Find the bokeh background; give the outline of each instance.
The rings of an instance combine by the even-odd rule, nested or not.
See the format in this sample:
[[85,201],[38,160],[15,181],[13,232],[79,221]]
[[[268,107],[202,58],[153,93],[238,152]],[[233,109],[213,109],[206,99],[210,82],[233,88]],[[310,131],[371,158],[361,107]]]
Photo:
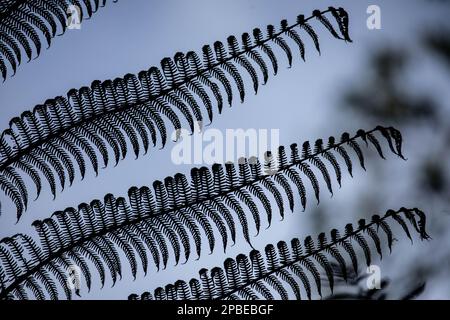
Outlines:
[[[297,58],[289,71],[284,60],[278,76],[272,77],[256,96],[248,94],[245,104],[237,103],[215,119],[212,127],[222,130],[242,128],[279,129],[281,145],[338,135],[345,131],[353,133],[359,128],[370,129],[377,125],[394,126],[401,130],[405,139],[404,152],[408,160],[370,158],[366,171],[356,169],[353,180],[346,176],[340,188],[331,199],[324,191],[320,207],[310,200],[306,211],[287,214],[284,221],[275,221],[270,229],[262,231],[253,241],[254,247],[262,249],[265,244],[330,230],[334,227],[343,228],[346,223],[403,206],[422,208],[429,215],[429,231],[433,241],[412,244],[402,236],[396,244],[393,253],[374,263],[380,266],[383,278],[390,281],[385,291],[388,298],[399,298],[411,289],[427,283],[419,299],[450,299],[450,187],[449,182],[450,156],[450,5],[449,1],[401,0],[354,1],[242,0],[217,1],[213,0],[122,0],[115,4],[109,4],[91,19],[83,22],[81,30],[70,30],[36,60],[21,67],[15,77],[0,85],[0,128],[6,129],[10,119],[51,97],[64,94],[70,89],[88,85],[95,79],[105,80],[146,69],[178,51],[200,50],[203,44],[225,39],[230,34],[236,35],[286,18],[292,21],[299,14],[309,15],[314,9],[325,9],[330,5],[344,7],[349,13],[352,44],[336,41],[320,30],[322,56],[317,55],[309,42],[306,63]],[[117,166],[102,170],[98,177],[91,173],[53,200],[47,189],[38,201],[30,204],[28,212],[19,223],[15,225],[15,209],[6,199],[2,199],[4,213],[0,218],[0,238],[20,232],[32,233],[31,222],[48,217],[55,211],[103,197],[108,192],[124,196],[130,186],[150,185],[153,181],[178,172],[189,173],[190,165],[173,165],[170,157],[173,144],[168,144],[164,150],[153,150],[137,160],[130,156]],[[84,299],[124,299],[132,292],[139,293],[182,279],[187,280],[196,275],[200,268],[221,265],[226,257],[249,252],[251,248],[241,241],[224,253],[219,249],[212,255],[204,254],[200,260],[177,266],[170,263],[166,269],[157,273],[150,270],[146,277],[141,271],[135,281],[129,272],[112,288],[110,282],[100,291],[97,282],[89,293],[82,289]],[[369,30],[366,25],[368,6],[373,4],[381,8],[382,30]]]

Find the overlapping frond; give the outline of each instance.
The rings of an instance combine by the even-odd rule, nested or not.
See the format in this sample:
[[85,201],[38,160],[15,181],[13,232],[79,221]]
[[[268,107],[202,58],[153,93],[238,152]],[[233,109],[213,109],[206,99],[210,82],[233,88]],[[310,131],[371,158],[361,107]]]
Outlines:
[[[204,269],[200,270],[199,277],[188,282],[180,280],[163,288],[157,288],[153,294],[146,292],[141,295],[131,294],[128,299],[135,300],[176,300],[180,299],[205,300],[217,299],[230,300],[249,300],[262,299],[266,300],[281,299],[295,299],[310,298],[316,293],[322,297],[322,289],[328,286],[332,292],[335,274],[331,264],[339,265],[338,273],[345,278],[349,271],[346,262],[349,258],[356,269],[358,265],[356,245],[365,252],[365,262],[370,265],[374,246],[381,257],[379,237],[385,237],[390,248],[394,238],[391,226],[398,222],[404,230],[407,237],[411,239],[411,233],[410,229],[417,233],[421,240],[430,239],[426,231],[426,218],[424,213],[417,208],[411,209],[402,208],[397,211],[389,210],[384,216],[374,215],[368,224],[364,219],[359,220],[357,229],[351,224],[346,225],[343,235],[336,229],[331,230],[328,241],[326,233],[321,233],[315,243],[311,236],[306,237],[303,242],[296,238],[292,240],[290,246],[284,241],[278,242],[276,246],[270,244],[266,246],[264,254],[254,249],[249,255],[240,254],[234,259],[230,258],[226,259],[222,268],[217,267],[210,270]],[[327,281],[322,281],[321,274],[326,274]]]
[[[33,111],[27,111],[10,121],[10,128],[4,131],[0,138],[0,187],[16,206],[18,219],[26,209],[30,192],[24,183],[23,176],[28,176],[33,181],[39,195],[45,180],[49,184],[52,194],[56,197],[57,189],[73,182],[78,173],[82,179],[90,166],[97,175],[99,167],[108,165],[112,159],[116,164],[127,155],[130,145],[136,158],[160,142],[164,148],[169,130],[174,129],[177,133],[183,127],[194,129],[194,123],[203,123],[205,115],[211,122],[216,110],[220,113],[225,103],[231,104],[236,93],[243,102],[247,91],[245,82],[247,74],[256,93],[261,83],[266,83],[272,70],[275,75],[279,70],[279,54],[285,54],[290,66],[293,55],[291,47],[297,46],[303,59],[306,52],[302,32],[314,42],[316,49],[320,51],[318,36],[309,20],[317,20],[337,38],[350,41],[348,34],[348,18],[346,10],[331,8],[322,12],[316,10],[308,19],[301,14],[292,26],[283,20],[279,29],[268,25],[266,35],[259,29],[253,29],[253,36],[244,33],[240,42],[233,36],[228,37],[226,45],[218,40],[212,47],[207,45],[202,48],[202,58],[192,50],[186,54],[178,53],[172,58],[162,59],[160,68],[153,67],[136,75],[128,74],[123,78],[101,82],[96,80],[88,87],[70,90],[66,95],[47,100],[44,104],[36,106]],[[333,25],[330,20],[337,21]]]
[[[341,183],[342,168],[346,168],[351,175],[355,154],[360,164],[364,168],[364,153],[360,144],[366,142],[368,146],[372,145],[383,157],[382,139],[394,154],[403,158],[401,150],[402,138],[400,132],[393,128],[378,127],[370,131],[359,130],[354,137],[345,132],[338,141],[333,136],[325,143],[320,139],[315,142],[313,150],[308,142],[304,142],[300,151],[296,144],[291,145],[290,157],[283,146],[279,147],[277,154],[277,171],[273,173],[273,167],[269,160],[263,167],[257,158],[241,159],[238,164],[213,165],[211,169],[205,167],[192,169],[190,182],[182,173],[153,183],[153,187],[131,188],[128,193],[128,200],[108,194],[103,201],[95,200],[89,204],[83,203],[76,208],[70,208],[53,214],[52,218],[34,222],[40,240],[39,244],[18,245],[17,253],[5,248],[0,254],[0,260],[7,275],[2,281],[1,297],[22,298],[28,291],[28,283],[34,283],[53,299],[55,295],[49,288],[56,285],[54,281],[42,280],[42,274],[53,275],[64,289],[66,297],[70,298],[70,291],[60,275],[72,265],[78,265],[89,289],[92,281],[92,267],[96,270],[103,285],[109,273],[114,284],[122,273],[122,262],[120,257],[124,256],[135,277],[140,265],[146,273],[150,264],[154,264],[156,268],[165,267],[170,257],[177,263],[182,258],[187,261],[194,250],[199,257],[206,238],[208,250],[213,251],[218,241],[226,249],[230,241],[234,242],[238,231],[249,244],[252,229],[257,235],[265,219],[270,227],[275,206],[282,219],[288,207],[292,212],[300,199],[302,209],[306,207],[307,193],[310,188],[318,201],[322,182],[331,193],[334,185]],[[21,260],[24,256],[29,257],[25,263]],[[269,174],[263,171],[270,167]],[[43,295],[34,294],[38,299]]]
[[29,61],[34,57],[40,56],[43,40],[49,48],[53,39],[57,34],[61,35],[66,31],[68,20],[71,16],[70,5],[75,6],[80,22],[84,19],[89,18],[101,7],[105,5],[107,0],[9,0],[0,2],[0,72],[4,81],[10,73],[15,74],[18,67],[24,59],[24,54]]

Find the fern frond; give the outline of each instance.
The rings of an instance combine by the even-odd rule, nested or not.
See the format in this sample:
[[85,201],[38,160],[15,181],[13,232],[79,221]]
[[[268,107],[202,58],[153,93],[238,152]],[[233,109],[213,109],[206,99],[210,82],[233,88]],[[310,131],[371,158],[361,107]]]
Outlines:
[[52,40],[57,34],[59,29],[60,34],[65,33],[69,16],[69,6],[74,5],[79,8],[80,20],[89,18],[101,7],[105,6],[106,0],[11,0],[0,3],[0,71],[4,82],[9,72],[15,74],[23,59],[23,54],[27,56],[28,61],[40,55],[42,47],[42,40],[45,39],[47,46],[50,47]]
[[[301,43],[300,35],[295,30],[308,30],[307,34],[317,41],[317,34],[309,24],[309,20],[318,16],[335,15],[338,24],[342,30],[347,30],[347,26],[341,26],[343,20],[337,17],[344,10],[331,8],[306,19],[302,17],[298,22],[289,26],[284,22],[279,32],[272,26],[268,26],[268,36],[263,35],[261,29],[255,29],[253,40],[248,33],[243,33],[241,45],[233,35],[227,39],[228,50],[220,40],[212,47],[207,45],[202,48],[203,60],[193,51],[186,54],[178,53],[172,58],[166,58],[161,61],[161,68],[153,67],[136,75],[129,74],[122,78],[102,82],[94,81],[91,86],[69,91],[66,97],[57,97],[35,107],[33,112],[27,111],[10,121],[10,128],[4,131],[0,138],[0,172],[2,190],[16,203],[18,219],[25,210],[28,196],[19,189],[23,174],[31,176],[37,187],[38,197],[42,186],[38,177],[42,177],[49,183],[54,197],[58,187],[64,188],[67,174],[69,184],[73,182],[77,168],[82,179],[86,171],[86,163],[91,165],[96,175],[101,161],[105,166],[111,162],[110,153],[114,154],[115,163],[126,157],[130,144],[136,157],[158,143],[165,146],[170,126],[177,132],[187,125],[192,131],[196,122],[203,123],[205,110],[208,118],[212,122],[215,106],[220,114],[226,100],[231,105],[236,89],[241,101],[245,100],[246,91],[244,73],[250,74],[255,94],[259,87],[259,69],[263,75],[264,84],[269,76],[267,58],[271,61],[275,74],[278,69],[277,51],[271,49],[278,45],[288,56],[290,64],[292,59],[290,46]],[[17,173],[17,179],[10,179],[6,174],[6,169]],[[289,45],[288,38],[295,34],[295,41]],[[301,52],[304,58],[304,45]]]
[[[421,240],[430,239],[425,229],[425,214],[417,208],[413,209],[402,208],[397,211],[390,210],[383,216],[375,215],[368,224],[363,218],[358,223],[358,228],[354,228],[352,224],[348,224],[345,228],[345,233],[341,236],[337,230],[333,229],[330,233],[331,242],[326,239],[325,233],[320,234],[315,244],[311,236],[306,237],[303,244],[295,237],[291,242],[290,248],[284,241],[278,242],[276,246],[270,244],[265,247],[265,254],[255,250],[251,251],[249,255],[240,254],[234,259],[229,258],[225,260],[223,268],[213,268],[210,272],[204,268],[200,272],[200,278],[192,279],[188,282],[180,280],[163,288],[157,288],[153,294],[146,292],[141,295],[131,294],[129,300],[177,300],[181,299],[204,300],[216,299],[229,300],[268,299],[301,299],[306,297],[311,300],[311,290],[315,285],[318,295],[322,296],[321,291],[327,284],[333,292],[333,281],[335,277],[339,277],[348,272],[347,265],[339,262],[348,253],[348,249],[356,245],[360,246],[364,251],[368,250],[369,256],[364,260],[369,267],[372,252],[368,242],[372,241],[377,248],[379,243],[367,234],[381,234],[381,223],[392,224],[396,221],[410,217],[419,220],[418,224],[410,223],[418,234]],[[321,282],[320,274],[327,274],[328,283]],[[335,270],[336,266],[334,259],[338,262],[339,269]]]
[[[26,284],[44,271],[56,276],[72,264],[85,265],[81,270],[89,289],[92,276],[86,260],[91,261],[100,276],[103,286],[107,272],[111,275],[113,283],[121,276],[122,265],[120,252],[122,251],[135,277],[140,263],[145,274],[151,262],[158,268],[166,266],[171,256],[177,264],[182,257],[187,261],[193,250],[200,256],[204,239],[208,240],[208,249],[212,252],[219,240],[225,251],[230,241],[235,242],[237,232],[241,232],[246,241],[250,244],[250,234],[253,229],[258,234],[264,217],[269,227],[273,216],[272,199],[282,218],[287,206],[293,211],[299,196],[303,210],[306,206],[307,190],[305,179],[309,181],[314,189],[315,196],[319,201],[320,181],[324,181],[328,189],[332,190],[331,179],[326,155],[345,153],[351,162],[350,150],[357,149],[363,154],[359,145],[369,134],[391,140],[392,145],[400,146],[401,135],[396,129],[379,127],[369,131],[359,130],[355,136],[344,133],[338,143],[332,136],[325,147],[322,140],[317,140],[313,151],[308,142],[303,143],[303,152],[299,153],[296,143],[292,145],[289,159],[282,145],[278,151],[279,165],[277,173],[264,174],[262,166],[257,158],[240,159],[239,164],[213,165],[211,169],[205,167],[192,169],[190,183],[184,175],[179,173],[162,181],[155,181],[152,187],[132,188],[128,191],[128,199],[107,194],[103,202],[98,200],[54,213],[51,218],[33,223],[40,239],[38,249],[31,253],[26,250],[25,256],[31,257],[30,266],[24,267],[15,254],[11,260],[6,253],[0,254],[0,261],[5,265],[3,269],[10,270],[2,281],[7,284],[0,294],[0,298],[12,294],[19,299]],[[401,149],[394,149],[395,153],[401,157]]]

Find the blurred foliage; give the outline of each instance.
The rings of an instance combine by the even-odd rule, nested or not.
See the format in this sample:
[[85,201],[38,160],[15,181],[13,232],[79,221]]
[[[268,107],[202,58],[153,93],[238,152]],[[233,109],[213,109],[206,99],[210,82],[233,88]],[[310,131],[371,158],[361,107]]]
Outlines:
[[[423,193],[442,196],[445,201],[449,202],[450,188],[447,164],[443,159],[449,160],[450,138],[450,128],[447,120],[449,106],[440,106],[433,95],[433,93],[417,92],[405,85],[409,70],[413,65],[412,53],[406,48],[384,47],[375,52],[369,61],[369,74],[366,80],[355,86],[343,95],[344,104],[361,116],[379,123],[386,123],[396,125],[402,130],[415,127],[419,124],[437,133],[441,141],[433,141],[434,150],[428,145],[430,156],[423,160],[417,177],[418,189]],[[448,68],[450,80],[450,28],[440,28],[433,31],[427,31],[419,41],[425,51],[438,57],[436,62],[440,64],[444,63]],[[443,116],[441,111],[447,107],[447,115]]]
[[445,30],[436,32],[431,32],[424,37],[424,45],[430,50],[435,53],[441,58],[448,68],[450,68],[450,30]]
[[362,115],[378,121],[384,121],[388,119],[391,123],[398,125],[406,125],[418,121],[429,121],[438,122],[437,111],[438,108],[432,97],[427,95],[417,96],[412,94],[405,89],[401,80],[410,65],[411,60],[407,52],[402,49],[392,48],[383,48],[376,52],[369,62],[370,68],[370,74],[365,83],[355,87],[344,95],[345,105],[351,108],[356,112]]
[[[418,159],[420,164],[411,170],[415,183],[408,192],[414,197],[418,197],[425,202],[429,208],[450,208],[450,180],[449,176],[450,166],[450,102],[440,99],[439,93],[426,91],[410,86],[408,80],[417,65],[416,52],[402,44],[396,46],[379,48],[369,59],[368,68],[364,68],[363,78],[351,84],[349,90],[343,94],[343,104],[363,119],[373,122],[394,125],[403,132],[426,131],[433,137],[430,141],[416,142],[416,147],[423,149],[425,155]],[[442,263],[434,265],[425,260],[413,264],[408,272],[409,277],[401,280],[405,283],[400,288],[413,287],[401,297],[407,299],[416,298],[424,289],[423,278],[427,281],[439,273],[446,272],[450,263],[450,253],[449,244],[434,243],[432,250],[444,250]],[[441,27],[426,31],[419,36],[417,43],[427,57],[431,57],[437,69],[447,70],[450,85],[450,29]],[[385,279],[381,290],[370,290],[360,284],[365,278],[359,275],[352,281],[345,283],[344,290],[335,293],[332,299],[386,299],[389,295],[389,280]],[[449,225],[438,221],[432,233],[433,237],[445,239],[444,233],[450,233],[444,225]],[[374,188],[377,189],[377,183],[373,182]],[[442,214],[442,212],[432,212],[432,214]]]
[[446,176],[446,171],[444,165],[438,161],[434,160],[426,160],[422,165],[420,172],[419,184],[423,187],[425,192],[440,195],[444,195],[449,192],[448,183]]

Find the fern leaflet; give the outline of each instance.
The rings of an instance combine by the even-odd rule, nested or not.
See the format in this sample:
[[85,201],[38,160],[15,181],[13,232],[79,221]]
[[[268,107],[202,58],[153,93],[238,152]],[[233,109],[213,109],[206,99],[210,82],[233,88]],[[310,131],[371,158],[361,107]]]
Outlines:
[[13,72],[13,77],[16,72],[18,67],[22,61],[24,52],[29,62],[34,56],[39,57],[42,47],[42,38],[44,38],[48,47],[50,47],[52,40],[57,34],[59,29],[60,35],[65,33],[70,15],[70,6],[73,5],[77,10],[80,22],[87,17],[90,18],[101,7],[105,6],[107,0],[10,0],[0,2],[0,72],[4,81],[6,80],[8,73]]

